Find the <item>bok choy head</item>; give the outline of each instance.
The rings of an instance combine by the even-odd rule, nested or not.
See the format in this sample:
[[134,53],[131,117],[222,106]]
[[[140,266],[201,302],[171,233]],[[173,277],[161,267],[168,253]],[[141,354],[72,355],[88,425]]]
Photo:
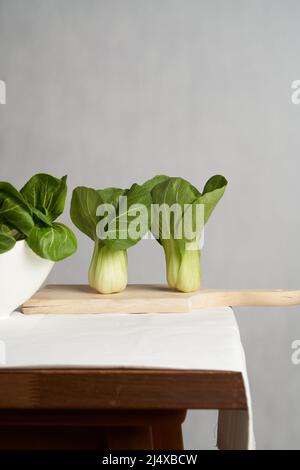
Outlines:
[[151,228],[154,236],[162,246],[165,253],[167,272],[167,279],[169,286],[183,292],[190,292],[198,290],[201,286],[200,251],[200,241],[204,226],[207,222],[217,204],[223,195],[227,185],[227,181],[223,176],[217,175],[209,179],[201,192],[186,180],[175,177],[160,177],[164,179],[154,186],[151,193],[153,206]]
[[73,192],[71,204],[71,219],[76,226],[94,242],[94,250],[89,272],[89,282],[91,287],[103,294],[118,293],[126,288],[128,280],[128,269],[127,250],[142,239],[149,229],[151,198],[150,191],[153,185],[143,186],[135,184],[129,189],[109,188],[97,190],[89,187],[77,187]]
[[77,241],[75,236],[69,228],[55,220],[63,213],[64,209],[67,192],[66,177],[59,179],[47,174],[37,174],[30,179],[20,191],[8,182],[0,182],[0,254],[8,251],[13,248],[16,242],[20,240],[25,240],[29,247],[40,257],[53,261],[60,261],[72,255],[77,250]]

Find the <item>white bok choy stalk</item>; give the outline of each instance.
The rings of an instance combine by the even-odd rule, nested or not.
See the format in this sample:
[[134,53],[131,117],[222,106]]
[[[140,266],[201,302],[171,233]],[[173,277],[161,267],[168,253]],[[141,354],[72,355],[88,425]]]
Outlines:
[[107,294],[120,292],[126,288],[128,281],[128,261],[127,250],[113,250],[103,244],[100,240],[96,240],[88,277],[90,286],[102,294]]

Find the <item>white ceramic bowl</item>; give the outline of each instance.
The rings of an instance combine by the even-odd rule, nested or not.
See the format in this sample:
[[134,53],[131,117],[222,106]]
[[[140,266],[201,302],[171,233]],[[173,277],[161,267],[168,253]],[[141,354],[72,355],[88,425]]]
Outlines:
[[13,249],[3,254],[0,254],[0,319],[8,316],[13,311],[31,297],[41,286],[49,274],[55,263],[38,257],[27,245],[25,241],[18,241]]

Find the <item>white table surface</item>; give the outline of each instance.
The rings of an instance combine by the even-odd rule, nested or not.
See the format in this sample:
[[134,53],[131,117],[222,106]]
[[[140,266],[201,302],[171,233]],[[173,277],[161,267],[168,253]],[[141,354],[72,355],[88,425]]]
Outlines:
[[0,367],[64,367],[68,366],[87,367],[124,367],[147,368],[239,371],[243,375],[248,401],[249,414],[248,418],[249,448],[254,448],[251,405],[245,359],[238,328],[232,308],[210,308],[182,314],[130,314],[70,315],[26,315],[16,312],[6,319],[0,320]]

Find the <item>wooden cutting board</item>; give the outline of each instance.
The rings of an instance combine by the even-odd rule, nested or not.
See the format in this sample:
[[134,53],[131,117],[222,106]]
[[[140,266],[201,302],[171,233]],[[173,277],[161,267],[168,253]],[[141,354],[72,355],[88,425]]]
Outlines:
[[171,290],[167,286],[157,285],[129,285],[126,290],[118,294],[102,295],[85,285],[50,285],[41,289],[28,301],[23,304],[22,308],[23,314],[87,314],[110,313],[173,313],[189,312],[196,309],[210,307],[241,306],[291,306],[300,304],[300,290],[249,290],[237,291],[204,289],[194,293],[186,294]]

